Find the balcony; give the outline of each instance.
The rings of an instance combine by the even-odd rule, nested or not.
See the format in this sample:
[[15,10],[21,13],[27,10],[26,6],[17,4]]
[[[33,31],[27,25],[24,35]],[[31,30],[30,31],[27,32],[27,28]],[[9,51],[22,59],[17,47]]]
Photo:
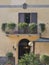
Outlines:
[[[28,24],[26,23],[17,23],[19,24],[11,23],[3,23],[2,26],[2,31],[6,33],[7,34],[38,34],[39,32],[39,26],[37,24],[33,23]],[[45,29],[45,24],[40,24],[41,30],[43,33]]]

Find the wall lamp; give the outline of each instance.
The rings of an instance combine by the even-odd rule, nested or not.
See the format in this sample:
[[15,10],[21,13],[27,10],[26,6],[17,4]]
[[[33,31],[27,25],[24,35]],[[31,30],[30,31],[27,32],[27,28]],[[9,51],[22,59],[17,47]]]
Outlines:
[[17,51],[16,50],[16,49],[14,45],[13,46],[13,50]]

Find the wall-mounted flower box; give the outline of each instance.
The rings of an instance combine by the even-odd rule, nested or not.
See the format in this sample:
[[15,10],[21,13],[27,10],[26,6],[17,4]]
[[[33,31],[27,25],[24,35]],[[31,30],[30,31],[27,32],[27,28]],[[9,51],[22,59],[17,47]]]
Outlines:
[[20,34],[24,34],[28,33],[27,28],[28,28],[28,24],[26,23],[19,23],[18,26],[19,32]]
[[30,23],[29,26],[29,32],[30,34],[34,34],[37,33],[37,24],[33,23]]
[[15,32],[16,24],[14,23],[3,23],[2,25],[2,29],[5,33],[10,34],[11,34]]
[[41,29],[41,32],[44,32],[46,28],[44,23],[40,23],[39,25]]

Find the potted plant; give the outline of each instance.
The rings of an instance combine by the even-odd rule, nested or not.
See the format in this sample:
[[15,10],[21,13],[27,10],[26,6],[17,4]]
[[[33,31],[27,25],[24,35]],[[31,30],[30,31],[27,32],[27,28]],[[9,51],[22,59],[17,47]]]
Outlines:
[[3,31],[8,34],[10,33],[10,34],[15,32],[16,24],[14,23],[3,23],[2,26],[2,31]]
[[45,30],[45,24],[44,23],[40,23],[39,25],[41,29],[41,32],[44,32]]
[[29,26],[29,33],[33,34],[32,33],[34,34],[37,33],[37,25],[34,23],[30,23]]
[[9,34],[14,33],[16,25],[15,23],[9,23],[8,25],[7,23],[6,32],[7,33],[11,33]]
[[23,58],[22,56],[21,59],[19,59],[18,65],[40,65],[40,63],[37,59],[36,55],[32,53],[28,54],[24,54]]
[[5,55],[9,58],[13,58],[13,53],[11,52],[9,52]]
[[3,23],[1,29],[2,27],[2,31],[4,31],[4,33],[6,28],[7,24],[8,23]]
[[13,65],[11,61],[9,60],[8,60],[5,65]]
[[19,29],[19,33],[26,33],[27,31],[28,24],[26,23],[19,23],[18,26]]
[[40,60],[43,64],[48,65],[49,65],[49,56],[45,55],[41,55],[40,58]]

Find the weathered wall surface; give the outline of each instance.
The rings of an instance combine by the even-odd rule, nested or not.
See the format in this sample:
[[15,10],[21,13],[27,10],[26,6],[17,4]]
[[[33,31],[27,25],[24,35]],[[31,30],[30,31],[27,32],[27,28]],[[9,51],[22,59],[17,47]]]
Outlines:
[[2,5],[3,4],[7,4],[5,5],[10,4],[11,1],[9,0],[0,0],[0,4]]
[[31,5],[36,4],[49,4],[49,1],[47,0],[27,0],[25,1],[29,4],[33,4]]
[[[5,56],[7,52],[10,52],[8,51],[13,52],[14,55],[16,59],[16,64],[18,61],[18,44],[20,40],[24,38],[30,40],[31,41],[35,40],[39,38],[38,35],[34,35],[36,36],[32,35],[32,36],[26,35],[22,35],[18,36],[16,35],[8,37],[6,35],[2,30],[1,27],[3,22],[4,23],[9,23],[13,22],[17,24],[18,24],[18,13],[24,13],[24,12],[28,13],[32,13],[36,12],[38,15],[37,19],[38,17],[37,22],[37,24],[41,23],[45,23],[46,25],[46,29],[44,33],[41,35],[44,37],[48,37],[49,39],[49,8],[28,8],[24,10],[23,8],[0,8],[0,56]],[[44,54],[49,54],[48,48],[49,50],[49,44],[43,43],[42,44],[36,43],[35,49],[36,47],[35,52],[38,53],[42,53],[40,54],[46,53]],[[26,0],[24,1],[28,4],[49,4],[49,1],[47,0],[39,0],[41,1],[37,0],[33,0],[35,1],[30,0]],[[0,0],[0,4],[11,4],[11,1],[13,0]],[[15,46],[16,50],[15,52],[13,49],[13,44]]]
[[[45,32],[42,34],[43,35],[43,37],[49,37],[49,9],[48,8],[41,8],[39,9],[39,8],[28,8],[24,10],[23,8],[11,8],[11,9],[10,8],[0,8],[0,56],[5,56],[6,55],[6,53],[10,51],[10,52],[13,52],[15,57],[16,57],[16,64],[18,60],[18,43],[21,39],[25,38],[25,39],[29,39],[30,41],[33,41],[35,38],[33,37],[33,35],[31,37],[27,35],[27,36],[26,35],[20,36],[19,37],[17,35],[15,35],[11,37],[7,37],[6,34],[2,31],[1,26],[2,26],[2,23],[5,23],[6,22],[6,23],[10,23],[13,22],[15,23],[18,24],[18,13],[21,13],[22,12],[24,13],[24,12],[27,12],[27,13],[33,13],[36,12],[38,14],[38,17],[37,17],[38,19],[37,19],[37,24],[39,24],[39,23],[45,23],[46,24],[46,29]],[[47,49],[47,47],[42,47],[42,45],[41,46],[43,50],[43,51],[41,50],[41,54],[43,54],[43,51],[48,54],[49,54],[49,51],[45,50],[45,49]],[[40,51],[39,50],[40,48],[38,50],[38,48],[40,45],[38,46],[38,44],[36,44],[37,47],[36,48],[37,48],[37,50],[36,51],[37,53],[40,53]],[[16,47],[16,51],[13,50],[13,44]],[[43,44],[43,46],[46,46],[46,44]],[[38,35],[36,37],[37,40],[39,37],[37,37]],[[44,50],[43,48],[45,48]],[[48,45],[47,45],[48,46]],[[44,51],[45,50],[45,51]]]
[[[42,34],[44,37],[49,37],[49,8],[28,8],[24,10],[23,8],[0,8],[0,27],[1,27],[2,23],[5,23],[5,22],[10,23],[10,22],[15,22],[16,24],[18,24],[18,20],[19,18],[18,18],[18,15],[19,13],[23,13],[26,12],[26,13],[35,13],[35,12],[37,13],[37,24],[39,24],[39,23],[45,23],[46,26],[45,32]],[[3,33],[2,30],[0,28],[1,32],[0,32],[1,34]],[[1,33],[2,32],[2,33]]]
[[0,0],[0,4],[16,4],[14,5],[26,3],[29,4],[49,4],[49,0]]
[[39,42],[37,43],[36,41],[35,49],[35,53],[38,54],[42,54],[43,55],[44,54],[49,55],[49,42]]

